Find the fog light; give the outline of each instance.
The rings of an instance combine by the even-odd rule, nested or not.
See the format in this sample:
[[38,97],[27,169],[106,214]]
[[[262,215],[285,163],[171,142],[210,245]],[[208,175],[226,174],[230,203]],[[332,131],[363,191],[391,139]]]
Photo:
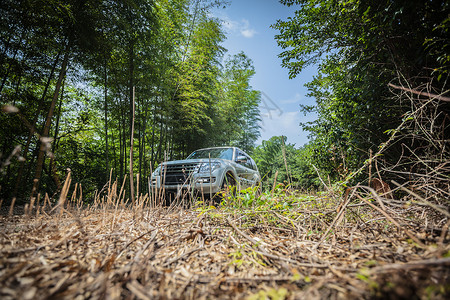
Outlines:
[[207,177],[202,177],[204,178],[199,178],[197,181],[197,182],[202,184],[206,183],[210,183],[211,182],[211,178],[212,180],[213,184],[215,181],[215,177],[212,178]]

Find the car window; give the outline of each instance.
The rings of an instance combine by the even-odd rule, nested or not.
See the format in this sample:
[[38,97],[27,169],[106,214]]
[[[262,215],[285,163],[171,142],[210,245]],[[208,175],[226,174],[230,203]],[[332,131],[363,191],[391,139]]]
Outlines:
[[240,155],[244,156],[246,159],[246,161],[242,164],[246,167],[251,169],[253,168],[252,165],[251,158],[246,154],[242,152],[241,153]]
[[252,163],[247,155],[243,155],[248,159],[244,162],[244,166],[245,166],[250,169],[252,168]]
[[208,157],[215,158],[219,158],[228,160],[232,160],[233,154],[233,149],[231,148],[213,148],[211,149],[204,149],[195,151],[188,156],[187,159],[195,159],[210,158]]
[[247,162],[245,164],[246,167],[250,169],[253,169],[252,159],[247,155],[246,154],[247,160]]
[[[236,153],[235,161],[237,162],[239,157],[240,157],[244,156],[245,158],[245,154],[241,151],[237,150]],[[245,164],[243,163],[239,163],[243,165]]]

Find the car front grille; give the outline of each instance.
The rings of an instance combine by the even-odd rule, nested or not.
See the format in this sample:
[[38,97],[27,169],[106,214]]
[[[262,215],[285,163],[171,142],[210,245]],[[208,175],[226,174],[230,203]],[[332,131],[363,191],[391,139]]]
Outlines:
[[197,171],[199,167],[199,164],[195,163],[193,164],[184,164],[168,165],[164,166],[162,170],[162,174],[165,174],[165,182],[164,180],[165,185],[178,185],[189,184],[192,176],[192,173]]

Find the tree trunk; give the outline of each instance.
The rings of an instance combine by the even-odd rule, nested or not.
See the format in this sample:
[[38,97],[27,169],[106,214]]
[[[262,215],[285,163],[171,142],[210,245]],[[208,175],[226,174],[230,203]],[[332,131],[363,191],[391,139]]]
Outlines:
[[122,106],[122,135],[121,133],[122,142],[121,168],[121,177],[124,178],[126,170],[126,156],[127,152],[126,147],[127,141],[129,136],[127,136],[126,131],[126,115],[127,115],[125,110]]
[[130,182],[130,188],[131,198],[133,206],[134,209],[135,207],[134,184],[133,163],[133,151],[134,131],[135,111],[135,101],[134,96],[135,90],[133,86],[132,93],[132,106],[131,117],[132,115],[131,122],[131,126],[130,147],[130,160],[129,164]]
[[[138,169],[139,179],[137,183],[138,186],[143,186],[140,184],[142,172],[142,145],[143,147],[142,138],[142,121],[138,121],[137,126],[138,126],[137,130],[138,142]],[[138,104],[137,114],[138,116],[142,114],[141,113],[139,109],[139,105]]]
[[27,140],[23,153],[24,161],[20,162],[18,173],[16,180],[16,182],[13,193],[13,197],[17,197],[18,190],[22,180],[23,172],[29,149],[31,141],[35,133],[36,124],[41,111],[43,108],[46,95],[55,71],[57,65],[60,57],[61,51],[59,51],[56,57],[54,62],[43,93],[39,103],[37,111],[31,125],[30,131]]
[[163,119],[161,116],[160,125],[160,134],[159,139],[158,146],[156,154],[156,160],[159,162],[157,163],[161,162],[163,156],[162,152],[163,152],[162,146],[164,142],[164,138],[163,129],[164,131],[163,123]]
[[107,60],[105,55],[104,68],[104,103],[105,123],[105,146],[106,158],[105,156],[106,162],[106,174],[107,180],[109,180],[109,176],[108,175],[110,170],[109,163],[109,155],[108,134],[108,113],[107,92],[107,79],[108,81],[107,72]]
[[57,83],[55,89],[52,101],[46,119],[43,132],[40,138],[40,149],[38,154],[37,163],[34,182],[33,187],[31,193],[31,199],[38,190],[43,168],[46,149],[48,141],[42,139],[48,137],[52,119],[57,100],[59,95],[59,91],[61,87],[63,79],[65,76],[68,63],[71,44],[70,39],[66,47],[62,64]]
[[151,141],[151,157],[150,162],[152,169],[155,164],[155,146],[154,148],[155,140],[155,129],[157,124],[156,121],[156,105],[155,103],[155,108],[153,114],[152,132]]
[[[59,126],[61,114],[62,104],[64,94],[65,80],[63,80],[61,94],[60,99],[57,116],[55,127],[55,130],[53,138],[54,144],[52,152],[54,153],[57,151],[58,145],[58,141],[57,139],[59,131]],[[56,185],[58,190],[61,188],[61,184],[59,179],[57,175],[55,162],[54,157],[53,155],[50,159],[49,168],[50,171],[52,175],[52,177]]]
[[[111,133],[111,139],[112,153],[113,163],[113,167],[115,171],[115,175],[117,176],[117,169],[118,171],[117,160],[116,143],[114,132],[113,130]],[[119,144],[120,142],[120,136],[119,138]]]
[[[145,140],[148,112],[148,106],[145,106],[145,111],[142,122],[138,123],[140,124],[140,142],[139,163],[139,172],[141,180],[145,180],[147,173],[147,160],[145,159],[146,147],[146,138]],[[140,184],[140,186],[144,187],[146,185],[144,184]],[[142,168],[144,168],[144,171],[142,171]]]

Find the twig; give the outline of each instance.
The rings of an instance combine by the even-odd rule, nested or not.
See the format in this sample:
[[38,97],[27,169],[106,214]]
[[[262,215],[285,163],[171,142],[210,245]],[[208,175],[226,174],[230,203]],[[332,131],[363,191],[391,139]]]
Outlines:
[[118,254],[117,256],[117,260],[120,257],[125,250],[127,248],[132,244],[138,240],[151,233],[158,228],[154,228],[150,230],[146,232],[145,232],[137,237],[126,244]]
[[8,215],[10,218],[13,214],[14,206],[16,199],[16,198],[15,196],[12,200],[9,211]]
[[274,181],[272,189],[271,196],[273,197],[276,185],[278,173],[278,170],[276,170],[274,178]]
[[264,256],[274,259],[284,261],[295,264],[302,267],[321,268],[327,268],[328,266],[326,265],[303,263],[282,256],[274,255],[269,253],[261,246],[259,242],[254,239],[237,228],[237,226],[232,222],[230,218],[226,218],[230,226],[240,235],[248,240],[256,246],[259,250],[253,250],[257,253]]
[[136,280],[134,280],[126,284],[126,287],[131,291],[133,295],[140,299],[145,300],[150,300],[153,298],[149,296],[148,297],[146,289]]
[[424,96],[438,100],[448,102],[450,102],[450,97],[443,96],[431,93],[426,92],[422,92],[412,89],[395,85],[391,83],[389,83],[388,86],[392,87],[392,88],[401,90],[406,91],[419,96]]
[[331,190],[330,190],[321,177],[319,172],[315,165],[313,163],[312,165],[316,172],[319,178],[319,179],[330,194],[332,194]]
[[[384,212],[386,209],[381,198],[380,197],[374,189],[370,187],[363,187],[366,189],[370,192],[377,201],[379,204],[382,210],[383,208]],[[385,192],[387,193],[383,193],[384,196],[386,194],[389,193],[391,192]]]
[[390,221],[394,224],[400,229],[401,229],[418,245],[422,248],[423,248],[427,247],[416,237],[408,230],[405,228],[404,228],[390,216],[385,211],[371,203],[357,194],[356,193],[357,198],[363,201],[373,208],[377,210],[381,213]]
[[181,255],[170,260],[162,264],[163,267],[166,267],[179,260],[189,256],[190,255],[195,252],[200,250],[204,248],[203,246],[195,248],[194,248]]
[[67,175],[67,176],[62,189],[60,196],[58,205],[60,208],[59,217],[61,217],[64,210],[64,204],[70,187],[71,181],[71,173],[70,168]]
[[[259,248],[260,248],[260,242],[257,241],[237,228],[237,226],[232,222],[230,218],[227,218],[227,221],[232,228],[239,234],[251,242]],[[260,249],[264,251],[266,250],[264,249]]]
[[450,213],[447,211],[428,201],[423,198],[417,194],[413,192],[396,182],[395,180],[390,181],[402,190],[405,191],[411,195],[418,199],[424,204],[432,208],[446,216],[450,218]]
[[[313,251],[317,249],[320,244],[325,240],[328,234],[333,227],[334,225],[344,212],[346,207],[349,203],[352,197],[351,195],[344,204],[339,212],[324,234],[319,242],[313,247]],[[354,192],[354,190],[352,194],[353,196]]]
[[434,259],[424,260],[412,262],[410,262],[402,264],[397,263],[373,268],[374,269],[370,269],[370,273],[375,273],[394,270],[417,269],[423,268],[427,268],[431,266],[443,267],[446,266],[446,267],[450,266],[450,257],[445,257],[447,258]]

